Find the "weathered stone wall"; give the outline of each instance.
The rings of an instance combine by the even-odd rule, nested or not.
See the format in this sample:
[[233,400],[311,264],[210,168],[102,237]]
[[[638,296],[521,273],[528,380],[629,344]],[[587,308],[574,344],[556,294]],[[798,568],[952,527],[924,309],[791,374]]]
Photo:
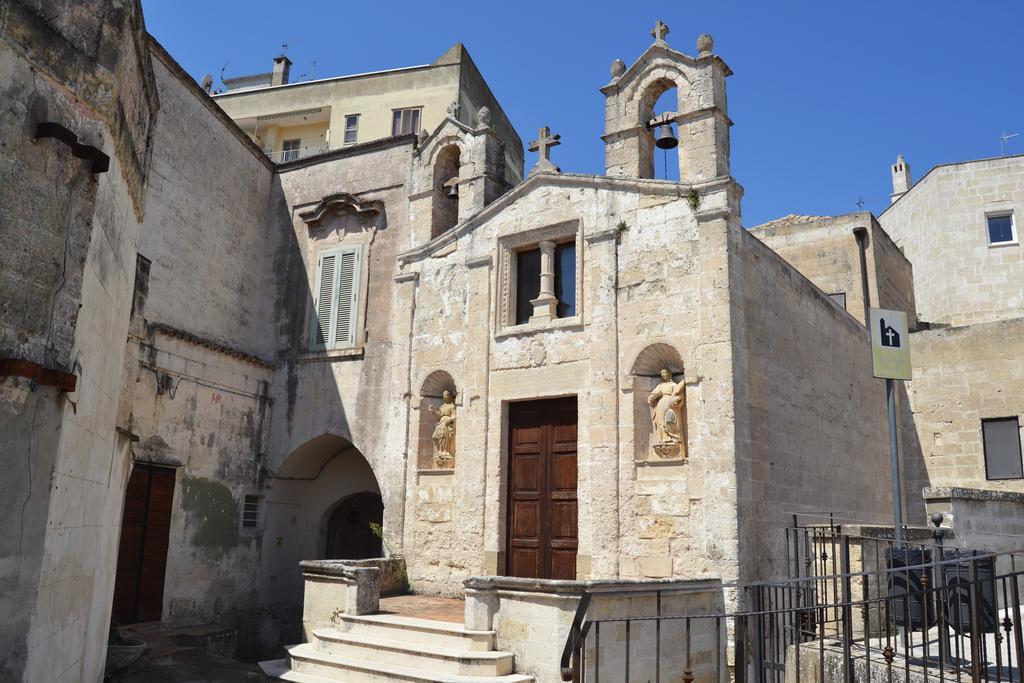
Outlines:
[[981,419],[1019,416],[1024,424],[1024,327],[1024,319],[1009,320],[951,328],[938,328],[920,331],[910,335],[914,378],[907,386],[912,415],[912,424],[905,420],[904,444],[916,441],[923,456],[924,468],[908,473],[907,495],[917,496],[923,486],[953,486],[1024,492],[1024,480],[987,480],[986,475]]
[[741,565],[747,579],[768,578],[785,572],[782,527],[789,524],[793,513],[835,512],[838,519],[882,522],[891,508],[887,426],[883,383],[872,377],[869,348],[864,326],[830,302],[821,291],[751,234],[738,231],[731,242],[735,384],[736,397],[737,473],[740,528]]
[[[138,222],[142,214],[149,152],[148,133],[158,109],[139,6],[133,2],[108,2],[87,13],[70,6],[55,9],[45,3],[8,1],[0,9],[0,281],[0,357],[28,361],[76,375],[76,390],[68,393],[18,377],[5,377],[0,384],[4,429],[0,434],[0,449],[8,466],[0,490],[7,503],[0,514],[0,603],[5,616],[0,631],[0,679],[16,681],[98,681],[102,678],[125,468],[125,439],[114,431],[124,340],[128,328]],[[109,170],[94,175],[91,162],[73,157],[71,147],[55,139],[33,140],[38,122],[57,122],[77,135],[79,143],[102,150],[109,158]]]
[[[410,457],[404,546],[412,583],[418,590],[457,594],[461,576],[505,571],[508,405],[512,401],[571,395],[578,396],[578,578],[630,576],[716,576],[724,572],[722,558],[735,558],[728,312],[724,221],[699,222],[672,183],[539,173],[445,237],[398,257],[409,264],[399,277],[412,316],[411,389],[417,395],[433,373],[444,372],[455,381],[458,411],[457,457],[453,472],[419,468],[419,459]],[[680,357],[686,388],[689,459],[654,462],[653,454],[638,459],[633,440],[633,422],[650,423],[649,412],[636,413],[632,368],[643,351],[652,344],[668,344]],[[508,326],[511,250],[548,238],[575,239],[577,246],[577,316],[543,325]],[[732,206],[728,181],[701,186],[708,210]],[[414,404],[407,439],[416,444],[421,421],[434,419]],[[642,388],[644,404],[651,386]]]
[[1013,211],[1019,237],[1024,221],[1024,155],[945,165],[934,168],[904,195],[879,216],[878,220],[913,265],[919,315],[922,321],[959,325],[1020,317],[1024,308],[1024,249],[1021,245],[989,246],[986,212]]
[[[955,486],[925,487],[923,494],[928,514],[937,512],[943,515],[942,526],[953,530],[952,539],[945,543],[949,547],[982,550],[999,553],[1018,553],[1024,549],[1021,539],[1024,535],[1024,495],[1018,492],[999,491],[988,489],[978,489]],[[1009,573],[1018,571],[1020,555],[1012,559],[1008,556],[997,558],[997,571]]]
[[[907,312],[912,330],[916,321],[913,274],[910,264],[868,211],[837,216],[801,216],[793,215],[752,228],[751,232],[826,294],[845,294],[845,309],[862,324],[866,324],[864,272],[866,276],[868,306],[896,309]],[[865,229],[863,248],[853,231],[859,228]]]
[[[495,630],[497,649],[516,654],[516,673],[532,675],[539,681],[560,681],[560,659],[583,591],[591,592],[586,619],[632,619],[628,654],[625,621],[604,622],[598,635],[592,623],[585,645],[586,679],[595,678],[595,661],[600,657],[600,673],[623,681],[636,682],[655,680],[656,669],[681,676],[687,664],[687,655],[696,680],[722,680],[732,660],[726,658],[726,621],[699,617],[724,613],[724,595],[719,581],[561,581],[482,576],[466,580],[466,627],[475,630]],[[694,616],[691,621],[666,619],[659,622],[661,642],[656,644],[654,616]],[[629,677],[625,677],[626,659],[630,660]],[[689,654],[685,645],[689,626]]]
[[157,86],[163,108],[161,118],[153,133],[155,146],[145,221],[140,230],[138,253],[148,262],[135,281],[135,302],[124,368],[124,385],[118,425],[138,439],[128,449],[132,460],[174,467],[177,473],[172,507],[162,620],[175,626],[218,622],[239,626],[243,653],[250,653],[258,622],[252,618],[262,535],[240,528],[244,495],[259,493],[265,447],[266,417],[273,356],[271,277],[266,263],[267,211],[272,176],[270,163],[158,45],[150,41]]
[[[384,503],[385,545],[398,554],[402,549],[408,395],[400,303],[395,296],[396,251],[407,238],[407,186],[413,139],[408,137],[338,150],[328,159],[308,164],[300,162],[280,171],[273,193],[271,215],[279,235],[268,245],[270,268],[277,279],[274,342],[278,349],[272,389],[273,409],[267,449],[268,514],[265,549],[261,558],[261,602],[276,613],[289,614],[301,608],[302,588],[297,561],[323,558],[327,518],[334,506],[349,495],[365,491],[381,493]],[[317,254],[321,249],[350,244],[361,244],[363,273],[356,346],[348,349],[309,351]],[[320,220],[307,224],[299,214],[314,208],[326,197],[343,192],[362,206],[377,206],[373,211],[359,212],[353,203],[328,210]]]

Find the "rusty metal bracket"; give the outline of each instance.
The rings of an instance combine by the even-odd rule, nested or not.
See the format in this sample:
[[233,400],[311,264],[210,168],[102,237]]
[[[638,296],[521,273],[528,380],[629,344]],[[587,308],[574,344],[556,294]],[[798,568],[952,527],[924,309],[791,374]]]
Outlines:
[[16,376],[28,378],[39,384],[58,388],[61,392],[75,392],[77,384],[77,376],[72,373],[56,369],[49,369],[37,363],[20,359],[0,359],[0,376]]

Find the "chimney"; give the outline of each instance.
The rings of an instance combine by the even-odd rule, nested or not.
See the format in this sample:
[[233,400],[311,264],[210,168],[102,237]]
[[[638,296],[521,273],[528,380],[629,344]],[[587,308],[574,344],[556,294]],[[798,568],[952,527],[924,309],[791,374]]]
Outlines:
[[891,168],[892,178],[893,192],[891,196],[891,202],[895,202],[909,190],[912,184],[910,169],[909,165],[904,159],[903,155],[899,154],[895,163]]
[[274,64],[271,85],[276,86],[287,84],[289,81],[290,68],[292,61],[283,54],[274,58]]

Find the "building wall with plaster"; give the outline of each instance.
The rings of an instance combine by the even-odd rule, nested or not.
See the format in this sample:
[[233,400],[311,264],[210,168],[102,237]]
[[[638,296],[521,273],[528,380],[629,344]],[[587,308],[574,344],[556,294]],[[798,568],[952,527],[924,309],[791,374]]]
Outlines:
[[[102,679],[123,489],[127,474],[124,437],[115,430],[124,338],[128,327],[138,225],[142,221],[151,148],[149,134],[159,110],[139,4],[129,2],[96,14],[48,8],[45,21],[35,3],[6,2],[0,20],[0,81],[4,106],[0,113],[0,136],[4,141],[0,174],[0,289],[4,292],[0,329],[0,356],[35,363],[48,370],[74,375],[75,390],[63,392],[45,382],[9,374],[0,383],[0,403],[6,428],[0,435],[0,449],[9,465],[0,488],[8,503],[0,514],[0,602],[6,617],[0,631],[0,677],[6,680],[97,681]],[[56,122],[77,136],[77,143],[100,151],[110,159],[106,170],[74,156],[72,146],[52,138],[34,140],[39,122]]]
[[[922,321],[955,326],[1021,317],[1024,306],[1024,249],[1018,240],[1024,221],[1024,155],[942,165],[935,167],[880,215],[878,221],[913,264],[919,317]],[[1018,243],[1001,246],[989,245],[986,215],[1012,211],[1017,229]]]

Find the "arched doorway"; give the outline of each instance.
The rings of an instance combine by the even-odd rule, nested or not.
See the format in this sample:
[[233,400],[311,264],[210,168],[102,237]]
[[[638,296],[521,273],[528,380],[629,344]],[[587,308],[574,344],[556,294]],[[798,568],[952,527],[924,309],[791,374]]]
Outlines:
[[325,559],[359,559],[378,558],[383,556],[382,540],[371,528],[372,523],[379,530],[383,522],[383,501],[379,494],[371,492],[363,492],[345,498],[334,509],[329,516],[326,529],[326,544]]

